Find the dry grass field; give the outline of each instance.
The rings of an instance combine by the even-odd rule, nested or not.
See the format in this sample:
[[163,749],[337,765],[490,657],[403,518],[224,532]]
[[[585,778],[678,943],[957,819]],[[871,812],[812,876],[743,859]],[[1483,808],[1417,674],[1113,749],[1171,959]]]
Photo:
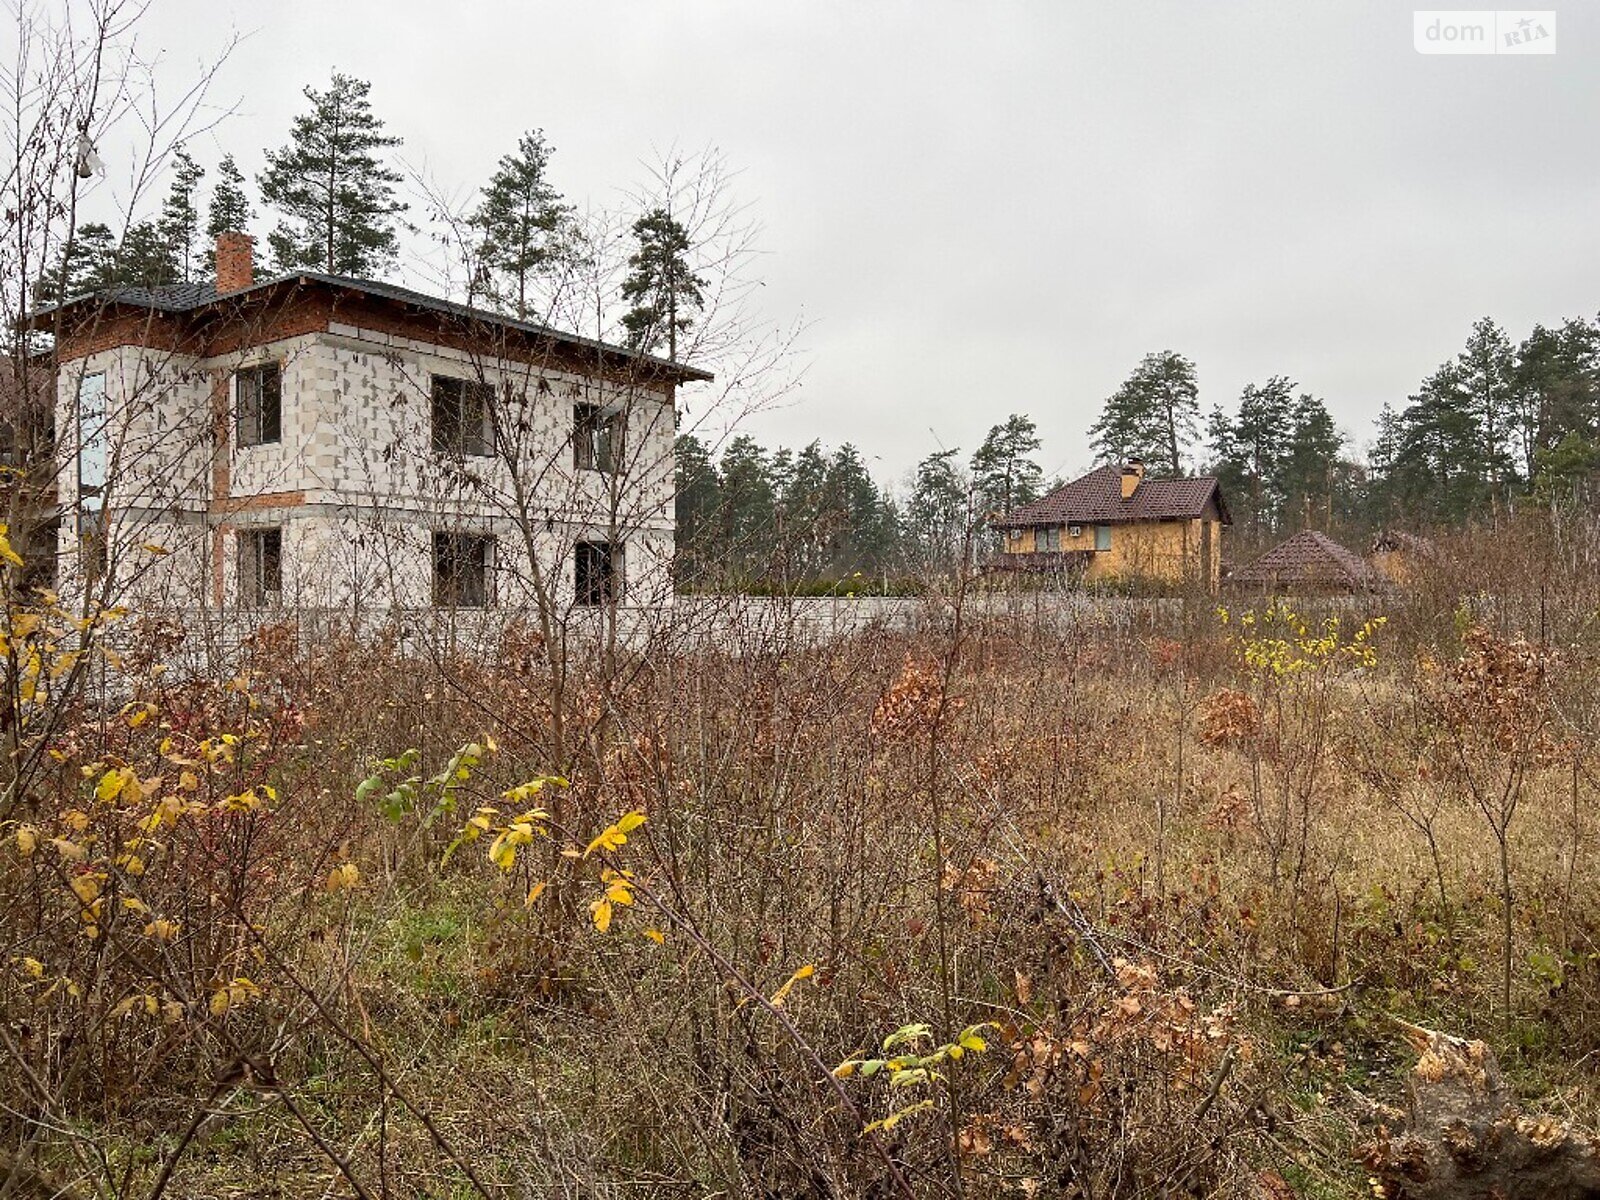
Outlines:
[[1111,605],[1051,623],[974,601],[974,581],[931,588],[920,633],[870,628],[839,639],[789,638],[780,622],[741,646],[602,654],[511,633],[489,659],[399,653],[391,640],[301,642],[291,620],[261,632],[225,679],[177,679],[160,665],[183,632],[130,616],[114,663],[85,652],[62,613],[13,611],[8,625],[8,785],[0,810],[0,1128],[13,1195],[368,1197],[1373,1195],[1363,1151],[1392,1123],[1412,1058],[1400,1021],[1487,1041],[1524,1105],[1592,1128],[1600,1116],[1596,685],[1600,588],[1593,527],[1530,522],[1522,538],[1464,534],[1400,592],[1354,603],[1201,597],[1149,611]]

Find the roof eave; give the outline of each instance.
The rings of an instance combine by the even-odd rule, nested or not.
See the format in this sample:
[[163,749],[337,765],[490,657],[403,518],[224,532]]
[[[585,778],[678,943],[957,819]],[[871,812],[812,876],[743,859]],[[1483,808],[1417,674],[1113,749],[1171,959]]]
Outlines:
[[420,293],[394,285],[372,285],[370,281],[313,272],[301,272],[292,276],[281,276],[250,288],[216,297],[218,301],[231,299],[262,287],[292,279],[297,283],[316,284],[388,300],[411,307],[502,327],[576,348],[593,351],[603,356],[638,363],[671,378],[674,383],[714,381],[714,373],[596,339]]
[[367,281],[312,272],[298,272],[270,277],[244,288],[210,297],[199,303],[187,306],[173,306],[102,293],[84,294],[34,311],[24,318],[26,328],[39,331],[41,319],[69,311],[89,302],[98,302],[107,308],[119,307],[172,316],[202,313],[208,309],[286,285],[317,285],[389,300],[426,311],[456,315],[515,330],[576,348],[591,350],[605,357],[637,363],[675,383],[712,382],[714,373],[602,341],[421,294],[405,288],[365,286]]

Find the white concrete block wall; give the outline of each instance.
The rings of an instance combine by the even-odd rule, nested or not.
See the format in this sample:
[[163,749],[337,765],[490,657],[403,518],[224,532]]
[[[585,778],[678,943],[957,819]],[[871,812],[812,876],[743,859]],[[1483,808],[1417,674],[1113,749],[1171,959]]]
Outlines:
[[[240,498],[274,493],[317,489],[324,486],[311,450],[324,417],[314,399],[324,382],[323,348],[314,334],[264,344],[236,354],[205,360],[206,372],[226,372],[229,404],[230,492]],[[280,367],[281,409],[279,442],[240,447],[237,440],[237,384],[233,373],[240,369],[272,362]]]
[[[302,608],[422,609],[432,603],[432,533],[439,528],[495,534],[499,607],[515,611],[535,598],[516,496],[520,484],[543,578],[552,582],[563,611],[573,603],[572,545],[580,539],[613,540],[623,543],[624,607],[656,607],[671,603],[674,416],[667,388],[645,389],[511,362],[485,363],[451,349],[338,327],[203,361],[123,347],[65,365],[57,394],[64,470],[62,548],[70,579],[77,563],[75,414],[82,375],[105,372],[116,467],[110,495],[114,537],[132,565],[146,542],[170,552],[118,575],[132,604],[215,606],[213,533],[221,506],[212,506],[212,386],[217,373],[227,374],[230,411],[235,400],[233,370],[271,360],[282,369],[282,437],[277,443],[240,448],[229,416],[229,493],[234,502],[287,493],[284,504],[231,513],[228,524],[283,528],[284,604]],[[499,414],[522,450],[514,466],[495,456],[451,462],[432,451],[431,382],[435,374],[491,381],[527,401],[505,403]],[[622,472],[615,476],[573,467],[573,408],[578,403],[598,404],[628,414]],[[237,535],[228,527],[221,534],[223,605],[230,608],[239,600]]]

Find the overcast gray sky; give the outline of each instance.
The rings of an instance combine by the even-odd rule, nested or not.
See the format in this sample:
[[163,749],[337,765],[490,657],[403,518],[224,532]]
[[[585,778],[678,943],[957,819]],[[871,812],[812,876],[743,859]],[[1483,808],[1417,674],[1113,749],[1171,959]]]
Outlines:
[[251,176],[303,106],[302,84],[324,85],[333,67],[371,81],[374,108],[405,141],[405,160],[464,188],[482,181],[523,130],[541,126],[556,148],[551,177],[570,198],[609,205],[642,179],[641,161],[670,145],[721,147],[764,226],[761,305],[777,321],[804,316],[809,370],[792,403],[749,424],[766,443],[857,442],[882,477],[894,479],[939,445],[973,449],[989,426],[1018,410],[1038,421],[1047,473],[1088,466],[1085,432],[1103,400],[1146,350],[1173,348],[1197,361],[1203,406],[1232,401],[1246,382],[1283,372],[1322,396],[1360,449],[1383,402],[1402,402],[1423,375],[1459,349],[1474,318],[1493,314],[1518,338],[1535,322],[1600,313],[1600,5],[1562,6],[1554,56],[1420,56],[1412,46],[1412,5],[1355,2],[1013,3],[588,0],[562,3],[156,0],[144,38],[177,70],[214,50],[234,29],[245,35],[213,93],[241,110],[193,150],[208,167],[228,148]]

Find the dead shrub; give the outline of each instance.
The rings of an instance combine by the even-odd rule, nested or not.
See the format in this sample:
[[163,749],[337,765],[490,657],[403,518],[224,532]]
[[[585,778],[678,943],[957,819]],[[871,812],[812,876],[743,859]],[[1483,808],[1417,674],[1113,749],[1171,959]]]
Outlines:
[[1232,688],[1223,688],[1209,694],[1201,700],[1198,711],[1200,739],[1205,745],[1215,747],[1236,747],[1250,743],[1260,737],[1262,730],[1261,713],[1256,701],[1246,693]]

